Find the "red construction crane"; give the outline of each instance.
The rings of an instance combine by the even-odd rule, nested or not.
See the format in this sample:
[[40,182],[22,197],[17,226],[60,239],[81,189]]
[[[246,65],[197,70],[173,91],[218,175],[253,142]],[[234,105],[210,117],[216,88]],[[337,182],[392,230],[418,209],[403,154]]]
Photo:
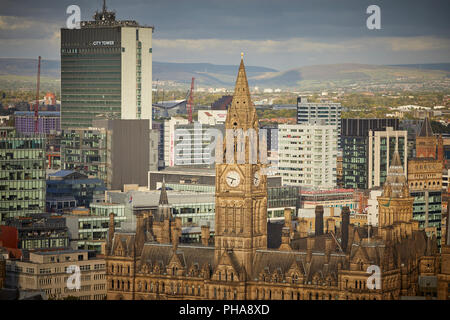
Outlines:
[[194,82],[195,78],[193,77],[192,79],[190,92],[189,97],[187,104],[188,119],[189,123],[192,123],[192,114],[193,100]]
[[38,59],[38,65],[37,82],[37,86],[36,101],[34,109],[34,133],[37,134],[38,132],[39,123],[38,114],[39,101],[40,81],[40,72],[41,60],[41,56],[39,56]]

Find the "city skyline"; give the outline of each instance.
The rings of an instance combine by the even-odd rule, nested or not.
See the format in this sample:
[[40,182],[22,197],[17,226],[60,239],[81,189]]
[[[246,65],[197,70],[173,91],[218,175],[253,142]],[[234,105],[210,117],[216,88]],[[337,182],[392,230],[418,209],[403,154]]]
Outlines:
[[[235,58],[243,50],[246,54],[247,65],[259,65],[284,70],[307,65],[344,63],[391,64],[445,63],[450,61],[450,24],[445,14],[450,8],[448,2],[435,0],[430,3],[415,1],[378,2],[381,12],[381,30],[369,30],[365,23],[370,14],[366,13],[367,7],[373,3],[369,1],[346,1],[338,3],[331,1],[257,1],[251,0],[222,2],[197,0],[193,2],[173,1],[166,2],[156,1],[150,3],[136,0],[126,5],[116,0],[106,1],[107,9],[115,11],[118,19],[132,19],[143,25],[155,25],[153,61],[182,62],[202,62],[218,64],[234,64]],[[0,16],[0,38],[4,45],[0,50],[0,57],[33,58],[38,55],[50,60],[59,60],[60,28],[65,27],[67,6],[74,4],[81,8],[81,20],[91,20],[96,10],[101,10],[102,1],[63,1],[56,3],[52,1],[43,1],[37,5],[30,1],[15,2],[1,1],[3,10]]]

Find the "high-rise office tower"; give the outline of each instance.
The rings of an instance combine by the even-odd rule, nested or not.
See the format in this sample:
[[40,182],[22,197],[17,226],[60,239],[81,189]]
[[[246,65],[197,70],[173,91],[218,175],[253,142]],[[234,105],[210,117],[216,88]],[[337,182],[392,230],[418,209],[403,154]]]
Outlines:
[[95,14],[93,21],[81,21],[79,29],[61,28],[61,111],[62,129],[71,128],[90,127],[94,119],[149,119],[151,129],[152,99],[152,35],[154,27],[139,25],[136,21],[124,20],[116,20],[115,13],[107,10],[105,4],[102,11]]
[[342,108],[340,103],[328,102],[319,102],[321,103],[308,102],[306,98],[298,97],[297,100],[297,124],[320,121],[321,123],[329,125],[336,125],[338,130],[338,142],[340,146],[341,117],[341,112]]
[[399,129],[399,119],[342,119],[341,138],[341,145],[343,152],[343,167],[342,171],[343,188],[361,189],[368,189],[368,182],[369,136],[369,130],[376,131],[384,130],[388,127],[392,127],[394,131]]
[[336,182],[337,139],[338,133],[335,125],[331,125],[312,123],[305,123],[301,124],[287,124],[279,125],[278,139],[279,173],[282,176],[284,185],[298,186],[318,188],[336,188]]

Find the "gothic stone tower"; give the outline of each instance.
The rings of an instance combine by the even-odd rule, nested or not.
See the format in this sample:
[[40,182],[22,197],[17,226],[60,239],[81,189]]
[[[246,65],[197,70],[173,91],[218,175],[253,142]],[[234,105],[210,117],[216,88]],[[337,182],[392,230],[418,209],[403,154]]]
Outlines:
[[413,204],[414,198],[410,196],[407,180],[405,176],[398,151],[396,150],[393,157],[383,189],[382,195],[378,197],[379,211],[379,226],[385,239],[394,240],[406,234],[411,234],[412,230],[418,230],[417,222],[414,222],[413,217]]
[[437,141],[436,137],[433,134],[432,128],[428,117],[426,117],[422,125],[420,133],[416,137],[416,158],[431,158],[436,159],[436,155]]
[[259,151],[261,147],[259,143],[259,130],[256,110],[251,100],[243,59],[241,59],[232,102],[227,114],[225,125],[226,131],[225,139],[223,143],[223,154],[216,151],[216,162],[215,229],[215,260],[218,265],[225,251],[233,254],[236,260],[246,275],[250,274],[254,254],[257,249],[267,249],[267,178],[263,171],[265,167],[261,162]]

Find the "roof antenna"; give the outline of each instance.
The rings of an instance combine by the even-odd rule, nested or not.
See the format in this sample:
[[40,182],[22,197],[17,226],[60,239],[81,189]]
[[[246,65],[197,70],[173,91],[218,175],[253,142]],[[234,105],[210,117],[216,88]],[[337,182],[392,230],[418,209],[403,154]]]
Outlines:
[[106,0],[103,0],[103,13],[107,12],[106,11]]

